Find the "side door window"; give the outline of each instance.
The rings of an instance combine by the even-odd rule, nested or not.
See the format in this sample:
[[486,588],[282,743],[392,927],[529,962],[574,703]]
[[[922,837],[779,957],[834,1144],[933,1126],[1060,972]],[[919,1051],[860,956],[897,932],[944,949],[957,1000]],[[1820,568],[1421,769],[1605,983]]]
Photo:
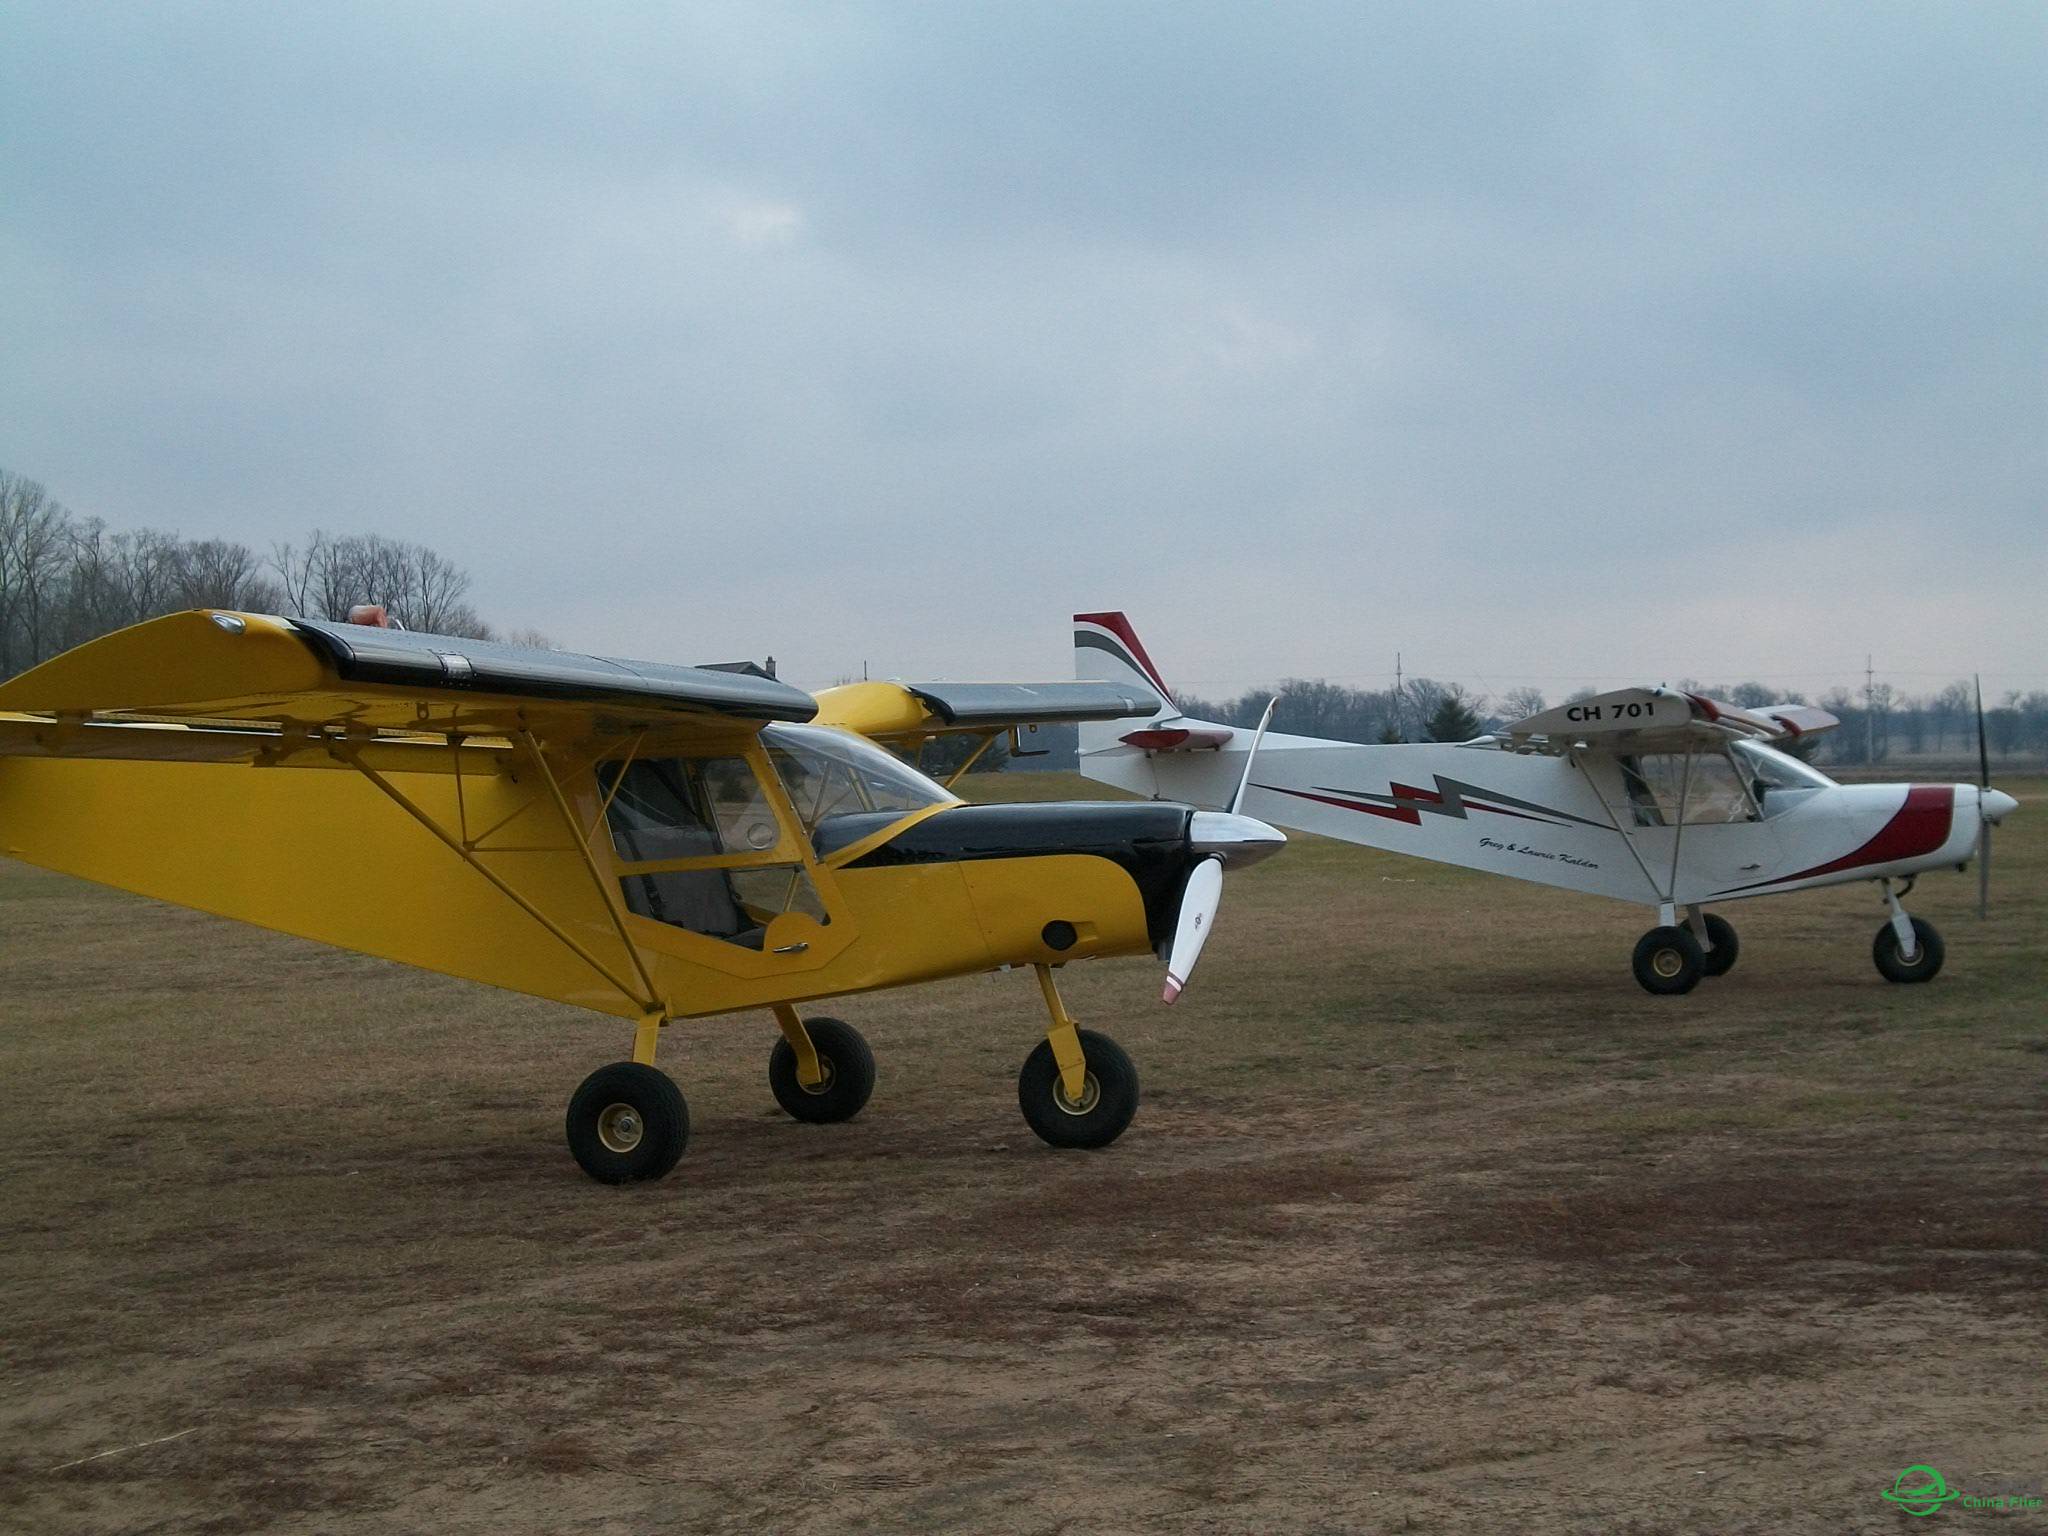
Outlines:
[[751,762],[740,756],[694,758],[668,757],[599,765],[597,778],[614,849],[622,867],[621,884],[627,909],[635,914],[750,949],[761,950],[767,925],[783,912],[800,912],[823,924],[830,919],[806,868],[776,853],[782,835],[772,806]]
[[1622,777],[1638,827],[1678,825],[1681,814],[1687,827],[1754,821],[1758,813],[1750,794],[1728,755],[1720,752],[1646,753],[1619,759]]

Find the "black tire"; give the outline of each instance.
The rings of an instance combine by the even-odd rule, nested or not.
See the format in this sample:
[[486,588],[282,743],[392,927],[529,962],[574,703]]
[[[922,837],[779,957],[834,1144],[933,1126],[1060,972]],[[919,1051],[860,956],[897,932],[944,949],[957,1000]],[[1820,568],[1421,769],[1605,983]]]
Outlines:
[[1049,1145],[1065,1148],[1098,1148],[1109,1145],[1128,1127],[1139,1105],[1139,1085],[1136,1070],[1128,1055],[1109,1036],[1082,1029],[1077,1033],[1088,1065],[1082,1105],[1071,1107],[1062,1089],[1058,1065],[1049,1041],[1040,1041],[1020,1069],[1018,1084],[1020,1110],[1033,1131]]
[[675,1167],[687,1144],[689,1124],[686,1102],[675,1081],[651,1066],[625,1061],[602,1067],[586,1078],[573,1095],[567,1110],[566,1129],[570,1150],[584,1171],[599,1182],[617,1184],[658,1179]]
[[1726,974],[1735,964],[1740,952],[1739,942],[1733,925],[1717,914],[1709,913],[1703,918],[1710,947],[1703,952],[1703,974],[1708,977],[1716,977]]
[[1879,928],[1873,943],[1873,959],[1876,967],[1886,980],[1896,983],[1914,983],[1929,981],[1941,970],[1945,957],[1944,941],[1932,924],[1921,919],[1911,918],[1911,926],[1915,936],[1916,954],[1910,962],[1902,957],[1900,941],[1890,921]]
[[875,1064],[871,1050],[857,1030],[839,1019],[815,1018],[804,1023],[826,1077],[819,1089],[808,1089],[798,1081],[796,1053],[787,1040],[777,1040],[769,1064],[769,1083],[779,1105],[796,1120],[808,1123],[831,1123],[850,1119],[867,1104],[875,1083]]
[[1688,930],[1681,926],[1653,928],[1641,938],[1635,948],[1632,961],[1635,977],[1645,990],[1656,995],[1678,995],[1691,992],[1705,973],[1705,958],[1697,942]]

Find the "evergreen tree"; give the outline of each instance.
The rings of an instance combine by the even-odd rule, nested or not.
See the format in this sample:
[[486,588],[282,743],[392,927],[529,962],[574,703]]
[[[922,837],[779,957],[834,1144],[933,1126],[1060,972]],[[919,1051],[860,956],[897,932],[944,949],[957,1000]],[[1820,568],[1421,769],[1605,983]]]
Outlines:
[[1480,721],[1461,689],[1453,685],[1446,689],[1428,724],[1429,739],[1439,742],[1460,742],[1469,740],[1480,733]]

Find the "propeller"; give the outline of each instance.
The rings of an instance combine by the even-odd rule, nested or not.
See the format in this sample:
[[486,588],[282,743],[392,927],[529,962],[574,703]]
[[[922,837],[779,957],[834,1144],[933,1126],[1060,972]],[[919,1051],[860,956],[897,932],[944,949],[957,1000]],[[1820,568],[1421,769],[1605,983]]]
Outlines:
[[1979,896],[1979,920],[1988,916],[1988,905],[1992,828],[2016,807],[2018,802],[2010,795],[1992,789],[1990,785],[1988,744],[1980,676],[1974,678],[1980,774],[1978,803],[1980,819],[1978,855],[1980,885]]
[[1278,700],[1270,700],[1257,727],[1240,781],[1226,812],[1195,811],[1190,823],[1190,846],[1199,856],[1184,885],[1175,933],[1169,950],[1163,1000],[1172,1004],[1181,993],[1208,939],[1220,902],[1225,861],[1243,864],[1253,863],[1284,846],[1286,836],[1267,824],[1241,814],[1240,809],[1249,784],[1253,764]]
[[1207,941],[1221,897],[1223,881],[1223,860],[1216,855],[1199,859],[1190,873],[1182,895],[1179,917],[1168,958],[1163,1000],[1170,1004],[1179,996]]
[[1991,830],[1992,822],[1983,814],[1990,787],[1988,747],[1980,674],[1973,674],[1980,767],[1980,793],[1979,797],[1980,825],[1978,856],[1979,870],[1979,919],[1988,917]]

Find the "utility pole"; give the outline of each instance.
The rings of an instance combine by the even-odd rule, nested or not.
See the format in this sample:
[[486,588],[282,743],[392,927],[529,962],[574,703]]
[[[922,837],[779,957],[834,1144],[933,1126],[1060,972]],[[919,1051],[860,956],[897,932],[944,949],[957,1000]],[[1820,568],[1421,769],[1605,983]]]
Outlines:
[[1866,689],[1865,694],[1866,716],[1866,764],[1875,763],[1874,736],[1875,717],[1874,702],[1874,672],[1871,653],[1866,652]]
[[1401,653],[1397,650],[1396,665],[1396,686],[1394,694],[1394,727],[1396,735],[1405,739],[1402,729],[1403,678]]

